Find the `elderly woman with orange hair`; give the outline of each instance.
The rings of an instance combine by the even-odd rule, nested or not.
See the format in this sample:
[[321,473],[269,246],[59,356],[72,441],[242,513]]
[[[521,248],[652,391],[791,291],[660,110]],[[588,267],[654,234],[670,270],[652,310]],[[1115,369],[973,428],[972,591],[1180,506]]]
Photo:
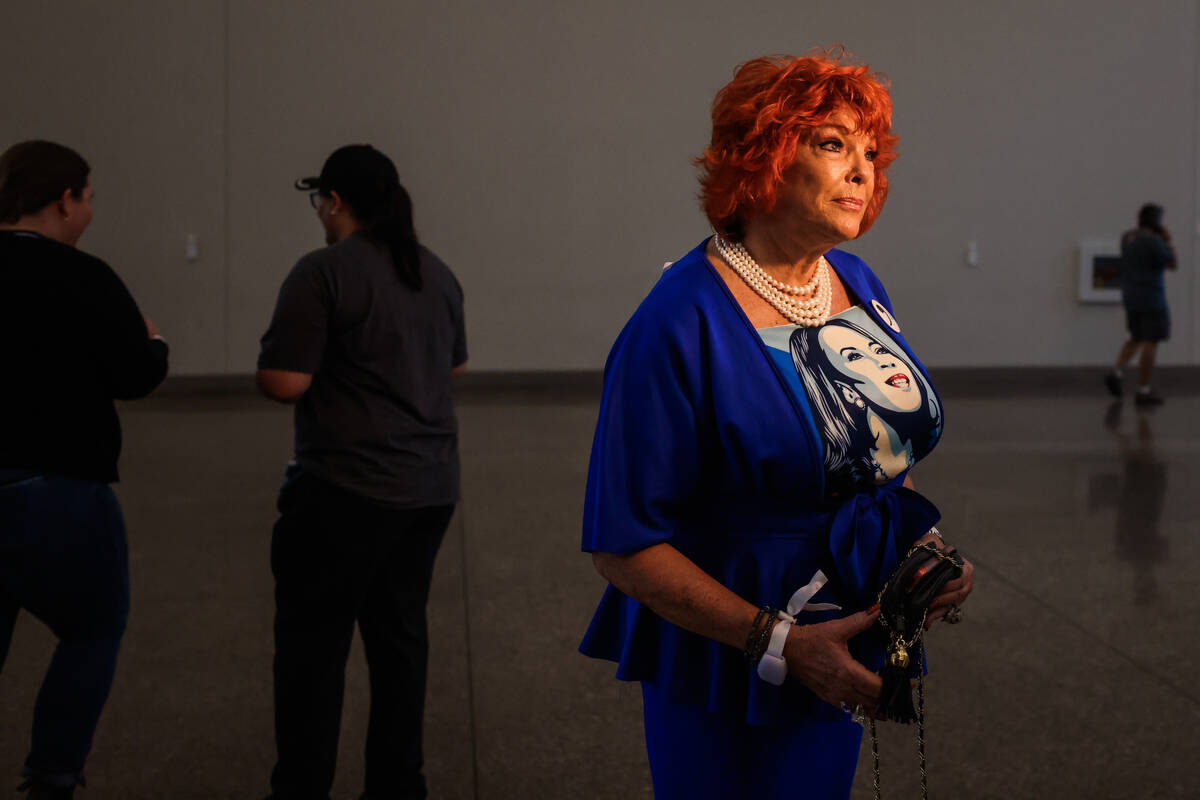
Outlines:
[[[882,651],[863,635],[876,621],[876,593],[912,543],[937,538],[938,510],[912,488],[909,469],[935,447],[942,430],[942,402],[906,340],[883,286],[863,261],[834,247],[865,234],[883,207],[897,139],[890,133],[892,104],[884,82],[865,67],[825,55],[758,59],[743,65],[714,100],[712,142],[700,158],[703,208],[716,233],[668,268],[620,334],[610,354],[588,476],[582,544],[609,585],[580,648],[585,654],[618,662],[617,678],[642,682],[647,746],[656,798],[845,798],[851,789],[862,733],[850,711],[873,714],[880,700]],[[928,619],[958,615],[974,581],[970,565],[934,599]]]

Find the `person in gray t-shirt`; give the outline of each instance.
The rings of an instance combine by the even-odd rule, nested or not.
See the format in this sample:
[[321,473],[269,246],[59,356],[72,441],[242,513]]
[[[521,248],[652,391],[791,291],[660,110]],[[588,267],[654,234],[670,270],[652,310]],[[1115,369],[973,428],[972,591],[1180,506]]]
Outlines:
[[1164,270],[1176,268],[1176,259],[1168,232],[1162,224],[1163,207],[1147,203],[1139,211],[1137,228],[1126,232],[1121,239],[1121,284],[1129,337],[1118,353],[1114,368],[1103,380],[1111,395],[1119,398],[1123,392],[1122,370],[1135,354],[1140,353],[1139,370],[1140,384],[1134,401],[1141,406],[1160,405],[1164,400],[1150,387],[1158,343],[1169,338],[1170,322],[1164,287]]
[[425,609],[434,561],[459,496],[457,425],[451,399],[451,377],[466,368],[463,292],[448,266],[418,242],[413,229],[411,203],[389,158],[368,145],[350,145],[332,153],[318,178],[300,179],[295,188],[309,191],[330,246],[302,257],[283,283],[272,320],[261,342],[257,379],[261,391],[273,400],[295,404],[295,455],[278,500],[280,514],[272,538],[271,566],[276,582],[275,724],[278,759],[271,778],[273,800],[328,796],[334,776],[346,656],[357,621],[370,671],[371,699],[364,797],[425,797],[421,737],[428,643]]

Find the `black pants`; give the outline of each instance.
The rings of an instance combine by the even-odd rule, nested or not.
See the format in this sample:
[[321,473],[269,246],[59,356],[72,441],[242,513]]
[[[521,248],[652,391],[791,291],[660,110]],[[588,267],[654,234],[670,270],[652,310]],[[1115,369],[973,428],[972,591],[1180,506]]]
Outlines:
[[279,497],[280,517],[274,528],[271,563],[276,585],[274,685],[277,761],[271,780],[275,800],[327,800],[334,779],[344,686],[344,670],[357,620],[369,669],[371,697],[367,738],[364,800],[396,800],[426,797],[422,750],[422,727],[428,652],[426,606],[435,557],[454,509],[453,505],[400,510],[385,508],[309,475],[299,474],[289,479]]

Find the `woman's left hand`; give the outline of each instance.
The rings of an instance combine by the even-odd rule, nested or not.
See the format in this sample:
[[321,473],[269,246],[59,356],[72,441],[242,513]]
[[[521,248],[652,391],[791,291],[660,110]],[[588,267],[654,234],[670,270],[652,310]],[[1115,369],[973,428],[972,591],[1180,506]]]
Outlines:
[[[973,588],[973,576],[974,568],[972,563],[964,558],[963,574],[958,578],[947,582],[941,591],[930,604],[925,625],[926,631],[936,621],[944,617],[951,608],[956,606],[961,607]],[[932,533],[927,533],[916,544],[923,544],[930,541],[939,546],[943,544],[939,537]]]

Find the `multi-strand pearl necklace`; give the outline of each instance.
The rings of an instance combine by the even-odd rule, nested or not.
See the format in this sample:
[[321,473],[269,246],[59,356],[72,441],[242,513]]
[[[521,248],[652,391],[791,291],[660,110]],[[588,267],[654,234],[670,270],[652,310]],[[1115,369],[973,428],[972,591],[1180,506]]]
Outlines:
[[780,282],[765,272],[750,255],[742,243],[728,242],[718,235],[714,239],[717,251],[726,262],[755,292],[794,324],[806,327],[816,327],[824,324],[829,317],[832,298],[832,283],[830,278],[828,261],[821,255],[813,278],[806,285],[797,287]]

